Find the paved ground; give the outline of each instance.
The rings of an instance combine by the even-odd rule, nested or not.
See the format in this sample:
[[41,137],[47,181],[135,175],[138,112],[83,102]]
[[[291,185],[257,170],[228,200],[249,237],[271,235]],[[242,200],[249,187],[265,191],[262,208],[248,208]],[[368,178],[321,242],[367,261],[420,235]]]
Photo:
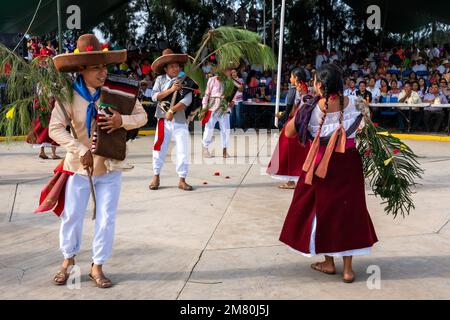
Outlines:
[[[199,144],[195,145],[189,181],[198,189],[190,194],[177,189],[174,164],[169,160],[163,172],[161,190],[149,191],[147,187],[151,174],[151,137],[141,137],[129,146],[129,161],[137,167],[124,175],[113,255],[105,269],[116,285],[108,290],[101,290],[92,286],[87,277],[90,263],[93,223],[90,219],[91,210],[86,217],[82,250],[77,258],[82,273],[80,290],[54,286],[49,282],[62,259],[58,250],[58,218],[51,213],[34,214],[41,187],[47,181],[56,162],[37,159],[36,151],[21,142],[9,144],[0,143],[0,299],[281,299],[417,299],[449,299],[450,292],[450,142],[407,141],[421,157],[421,162],[426,171],[423,182],[415,196],[416,209],[407,219],[385,216],[379,201],[367,192],[368,204],[380,241],[375,247],[371,256],[355,258],[354,266],[358,276],[357,281],[350,285],[342,283],[340,275],[330,276],[312,271],[309,267],[312,260],[291,252],[277,240],[293,191],[278,189],[276,181],[262,173],[275,140],[251,142],[248,157],[235,157],[224,163],[222,158],[210,159],[202,164]],[[379,268],[381,275],[381,289],[369,289],[367,268]],[[343,266],[340,260],[337,265],[339,272]]]

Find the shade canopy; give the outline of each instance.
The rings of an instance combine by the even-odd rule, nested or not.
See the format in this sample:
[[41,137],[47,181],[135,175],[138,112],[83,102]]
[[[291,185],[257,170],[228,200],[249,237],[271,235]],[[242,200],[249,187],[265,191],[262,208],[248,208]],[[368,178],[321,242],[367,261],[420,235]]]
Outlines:
[[384,30],[396,33],[403,33],[416,30],[431,22],[435,21],[447,24],[450,24],[450,1],[445,1],[431,0],[427,1],[407,0],[397,0],[393,1],[385,0],[342,0],[347,4],[360,16],[369,16],[366,12],[367,8],[371,5],[378,5],[381,10],[381,26],[384,27]]
[[[76,4],[80,9],[81,13],[81,30],[87,30],[97,25],[110,14],[122,8],[129,1],[125,0],[60,0],[61,7],[62,27],[62,31],[67,30],[66,22],[71,14],[67,14],[67,8],[72,5]],[[0,11],[0,33],[25,33],[28,27],[36,10],[39,0],[13,0],[11,1],[2,1],[2,7]],[[34,21],[30,29],[29,33],[35,35],[41,35],[58,31],[57,0],[42,0],[41,4]]]

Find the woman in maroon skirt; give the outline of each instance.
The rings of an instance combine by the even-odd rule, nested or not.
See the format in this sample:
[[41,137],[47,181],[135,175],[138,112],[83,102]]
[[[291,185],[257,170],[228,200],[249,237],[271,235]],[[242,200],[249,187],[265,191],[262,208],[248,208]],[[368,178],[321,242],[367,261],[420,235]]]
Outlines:
[[290,80],[292,87],[289,92],[286,99],[286,109],[279,118],[279,127],[282,127],[278,143],[274,151],[266,172],[275,179],[285,181],[278,187],[284,189],[294,189],[302,170],[302,166],[308,151],[307,147],[301,145],[296,137],[289,138],[284,134],[285,128],[285,124],[293,117],[309,96],[307,95],[306,76],[304,69],[297,68],[292,71]]
[[48,123],[50,123],[51,109],[53,109],[54,103],[53,98],[50,102],[51,107],[49,112],[42,116],[47,123],[43,125],[38,113],[40,108],[42,113],[46,110],[40,107],[37,99],[36,99],[33,106],[35,110],[35,119],[32,123],[32,128],[29,134],[26,139],[27,143],[32,144],[34,149],[40,148],[39,158],[44,159],[49,159],[45,152],[45,148],[51,148],[52,154],[51,158],[56,160],[57,159],[61,159],[56,153],[56,149],[59,145],[50,138],[49,135]]
[[308,140],[312,142],[307,156],[279,239],[295,250],[307,256],[325,255],[325,261],[312,264],[312,269],[329,274],[336,274],[334,257],[344,257],[343,281],[347,283],[354,282],[355,276],[352,267],[352,256],[370,253],[372,247],[378,240],[366,206],[362,162],[355,144],[356,131],[362,124],[362,116],[356,107],[356,98],[343,96],[343,83],[341,70],[333,64],[325,64],[317,72],[313,83],[318,96],[303,107],[287,125],[285,132],[288,137],[297,137],[304,145]]

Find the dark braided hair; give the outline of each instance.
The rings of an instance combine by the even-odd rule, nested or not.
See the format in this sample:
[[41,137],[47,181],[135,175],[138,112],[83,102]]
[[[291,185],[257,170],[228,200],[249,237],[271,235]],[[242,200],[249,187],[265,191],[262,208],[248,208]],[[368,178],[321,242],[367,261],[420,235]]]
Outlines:
[[298,134],[299,142],[304,145],[306,144],[308,138],[312,138],[308,134],[308,127],[312,113],[316,105],[321,98],[325,98],[325,109],[321,121],[318,134],[320,133],[328,111],[328,103],[329,99],[332,94],[338,94],[340,97],[340,124],[342,121],[344,100],[343,93],[343,76],[342,69],[338,66],[334,64],[324,64],[316,71],[316,82],[322,83],[323,92],[322,96],[318,96],[309,103],[304,106],[296,115],[295,124]]
[[297,81],[301,81],[305,82],[306,80],[306,73],[304,69],[305,68],[296,68],[292,70],[291,73],[293,75],[296,77]]

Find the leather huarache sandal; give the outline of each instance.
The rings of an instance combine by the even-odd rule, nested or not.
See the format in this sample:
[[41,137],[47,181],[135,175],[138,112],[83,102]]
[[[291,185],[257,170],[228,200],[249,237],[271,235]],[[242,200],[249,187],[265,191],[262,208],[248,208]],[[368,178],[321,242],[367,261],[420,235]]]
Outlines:
[[69,265],[67,268],[62,266],[61,266],[60,270],[56,273],[52,280],[53,284],[58,285],[64,285],[66,284],[69,277],[72,269],[75,264],[75,259],[73,259],[73,264]]
[[89,274],[89,278],[95,283],[96,287],[101,288],[110,288],[112,285],[112,281],[103,274],[103,272],[102,272],[99,274],[93,275],[92,272],[92,268],[94,264],[92,262],[91,269],[91,273]]
[[312,264],[311,263],[311,268],[315,270],[329,275],[333,275],[337,273],[336,272],[335,270],[331,271],[327,270],[324,269],[324,262],[317,262]]

